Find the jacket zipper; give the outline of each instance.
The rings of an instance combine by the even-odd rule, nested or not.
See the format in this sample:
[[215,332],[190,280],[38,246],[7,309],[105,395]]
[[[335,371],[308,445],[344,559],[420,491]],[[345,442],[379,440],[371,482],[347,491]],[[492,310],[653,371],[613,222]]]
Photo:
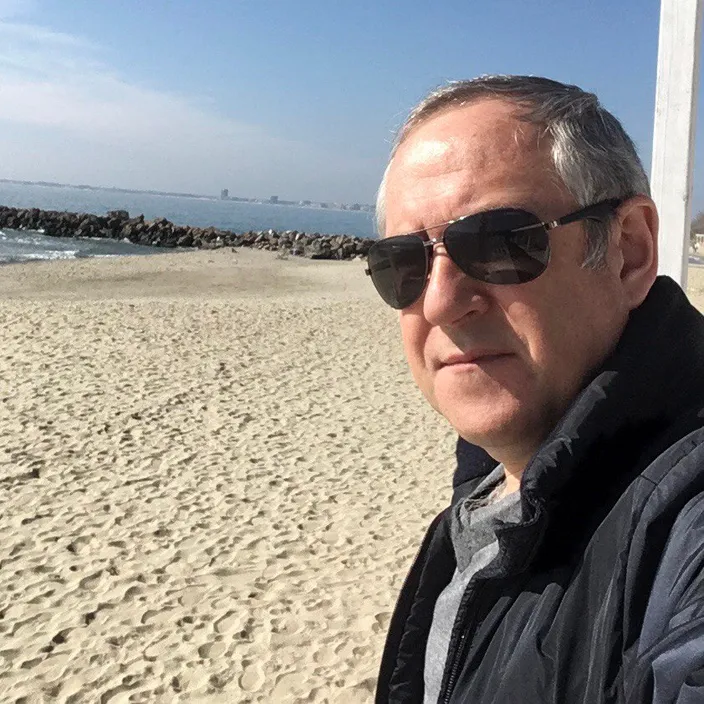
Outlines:
[[[466,655],[467,647],[471,640],[469,635],[476,622],[476,617],[479,611],[480,602],[479,597],[479,591],[476,586],[472,590],[470,581],[464,595],[459,609],[462,627],[458,642],[453,653],[448,655],[451,663],[451,668],[447,684],[438,701],[442,704],[449,704],[459,673],[461,667]],[[468,618],[468,603],[471,596],[474,591],[475,603],[472,618]],[[464,613],[461,612],[464,606]]]
[[[449,704],[450,698],[454,689],[455,683],[459,673],[459,665],[461,661],[457,656],[454,660],[452,670],[449,677],[446,690],[442,700],[443,704]],[[463,633],[461,637],[460,642],[456,651],[456,654],[464,654],[464,644],[467,640],[466,633]]]
[[[482,603],[480,596],[486,593],[481,591],[475,584],[473,591],[472,588],[473,577],[469,583],[462,598],[458,611],[458,618],[463,625],[457,645],[452,653],[448,652],[448,660],[451,664],[450,673],[446,685],[438,699],[438,704],[449,704],[462,665],[465,659],[468,645],[471,640],[469,635],[476,625],[477,619]],[[537,547],[542,541],[544,526],[536,538],[531,553],[525,561],[526,565],[533,560]],[[475,597],[474,609],[470,619],[467,613],[472,591]],[[524,570],[515,570],[516,575]],[[492,576],[488,581],[497,581]],[[486,581],[482,580],[483,585],[486,585]]]

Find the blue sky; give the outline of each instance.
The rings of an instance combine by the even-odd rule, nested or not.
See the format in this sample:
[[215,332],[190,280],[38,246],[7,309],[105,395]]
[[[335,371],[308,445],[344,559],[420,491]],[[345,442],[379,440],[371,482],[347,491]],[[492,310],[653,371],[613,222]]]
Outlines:
[[[547,0],[446,0],[442,2],[371,0],[170,0],[0,0],[0,177],[213,193],[226,186],[233,194],[301,199],[372,202],[393,134],[409,108],[431,88],[447,80],[487,73],[525,73],[545,75],[593,90],[625,124],[649,170],[654,102],[659,8],[658,0],[594,0],[590,2]],[[704,209],[704,187],[696,178],[694,209]],[[702,163],[703,144],[698,145],[697,162]]]

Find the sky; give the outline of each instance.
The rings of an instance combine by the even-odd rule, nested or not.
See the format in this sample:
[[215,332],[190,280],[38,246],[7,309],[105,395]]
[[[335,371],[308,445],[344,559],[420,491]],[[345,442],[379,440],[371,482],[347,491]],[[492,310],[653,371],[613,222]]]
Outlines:
[[[647,171],[650,167],[659,21],[659,0],[442,0],[139,0],[0,0],[0,178],[214,194],[227,187],[232,195],[371,204],[395,133],[410,108],[431,89],[449,80],[496,73],[540,74],[594,91],[633,136]],[[694,211],[704,209],[704,181],[695,167]],[[704,164],[704,139],[698,140],[696,164]]]

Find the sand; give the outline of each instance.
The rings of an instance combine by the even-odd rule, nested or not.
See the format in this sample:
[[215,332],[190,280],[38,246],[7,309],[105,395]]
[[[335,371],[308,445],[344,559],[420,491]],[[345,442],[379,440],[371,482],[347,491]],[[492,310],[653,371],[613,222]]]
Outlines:
[[[311,262],[258,251],[222,251],[0,267],[0,702],[371,702],[385,632],[400,585],[429,520],[448,501],[453,464],[454,434],[422,400],[405,367],[394,314],[378,300],[359,262]],[[704,303],[704,269],[692,269],[690,280],[695,303]]]
[[42,263],[0,267],[0,685],[0,702],[372,702],[379,659],[395,598],[428,521],[449,499],[454,438],[444,421],[426,406],[405,368],[395,315],[378,300],[359,262],[284,261],[266,252],[222,250],[146,257]]

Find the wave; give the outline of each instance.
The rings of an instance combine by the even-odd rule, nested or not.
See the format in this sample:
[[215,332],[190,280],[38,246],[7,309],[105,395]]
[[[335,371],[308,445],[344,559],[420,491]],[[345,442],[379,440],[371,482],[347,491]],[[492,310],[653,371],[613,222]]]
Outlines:
[[138,245],[132,243],[96,238],[85,239],[75,238],[58,238],[46,236],[43,231],[25,230],[20,231],[5,228],[0,230],[0,264],[16,263],[36,261],[64,260],[86,258],[96,258],[163,253],[163,249]]

